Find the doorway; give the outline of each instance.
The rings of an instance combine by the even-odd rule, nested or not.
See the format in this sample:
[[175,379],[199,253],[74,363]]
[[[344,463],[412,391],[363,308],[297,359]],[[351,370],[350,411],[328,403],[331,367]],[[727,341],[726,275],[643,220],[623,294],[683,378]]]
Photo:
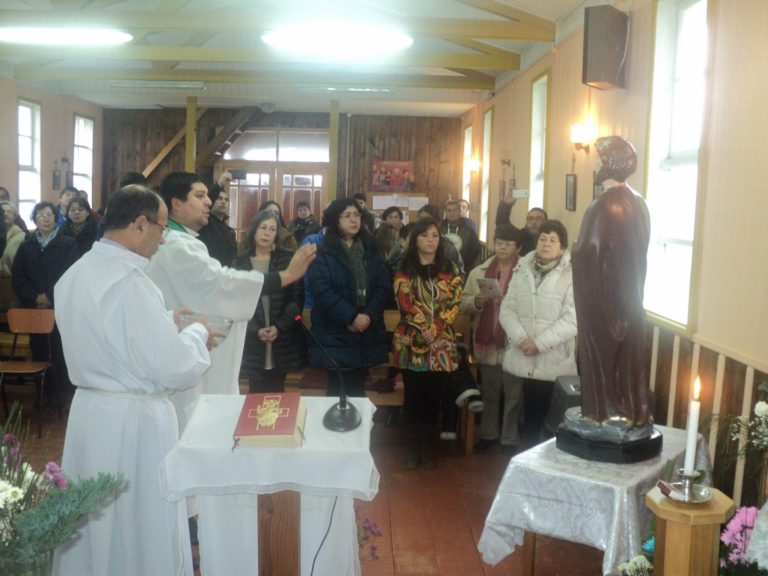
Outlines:
[[268,200],[275,201],[280,205],[286,226],[295,216],[298,203],[307,202],[316,220],[320,222],[323,208],[326,202],[327,163],[228,162],[224,161],[220,170],[237,169],[246,171],[246,179],[233,180],[230,186],[230,198],[231,210],[230,221],[236,223],[238,242],[242,240],[250,223],[261,205]]

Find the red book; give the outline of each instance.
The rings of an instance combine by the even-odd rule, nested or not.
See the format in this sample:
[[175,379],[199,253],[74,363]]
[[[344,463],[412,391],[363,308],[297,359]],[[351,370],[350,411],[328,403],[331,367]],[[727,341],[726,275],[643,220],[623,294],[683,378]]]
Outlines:
[[306,416],[306,408],[299,393],[293,392],[285,393],[267,393],[249,394],[245,396],[242,410],[233,435],[236,445],[245,446],[288,447],[300,447],[304,436],[304,428]]

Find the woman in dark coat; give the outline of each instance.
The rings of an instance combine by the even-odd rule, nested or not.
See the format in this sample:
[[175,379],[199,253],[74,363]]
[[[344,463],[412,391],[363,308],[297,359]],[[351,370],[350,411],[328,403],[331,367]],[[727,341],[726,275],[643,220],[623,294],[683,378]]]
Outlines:
[[[260,296],[255,314],[248,324],[240,373],[240,378],[249,378],[249,392],[283,392],[286,373],[304,369],[307,364],[307,351],[305,338],[296,316],[301,314],[304,297],[304,282],[295,282],[283,288],[278,295]],[[264,273],[285,270],[294,253],[282,247],[278,236],[279,220],[274,213],[264,211],[257,214],[249,227],[245,240],[244,250],[235,257],[232,267],[242,270],[258,270]]]
[[388,362],[388,345],[383,318],[384,307],[391,284],[388,271],[369,232],[362,226],[360,209],[354,199],[346,198],[333,201],[324,212],[322,225],[326,228],[326,236],[319,246],[316,259],[307,271],[307,281],[314,300],[312,311],[312,331],[334,361],[310,338],[310,362],[312,366],[326,368],[328,373],[328,396],[338,396],[342,372],[347,395],[363,397],[365,382],[370,366]]
[[[75,242],[72,238],[60,233],[56,226],[55,206],[49,202],[40,202],[33,208],[32,219],[37,227],[20,246],[12,264],[12,283],[13,291],[19,299],[22,308],[54,308],[53,293],[54,285],[69,267],[78,259],[79,255]],[[46,395],[50,398],[52,392],[60,397],[72,393],[71,388],[64,386],[68,381],[59,331],[55,328],[50,337],[51,346],[50,353],[54,363],[54,371],[58,386],[46,380]],[[31,335],[30,340],[31,352],[35,360],[46,360],[49,354],[48,339],[42,335]]]
[[76,197],[70,201],[67,211],[66,219],[61,229],[61,233],[74,239],[80,256],[90,250],[97,237],[97,224],[93,217],[90,205],[84,198]]

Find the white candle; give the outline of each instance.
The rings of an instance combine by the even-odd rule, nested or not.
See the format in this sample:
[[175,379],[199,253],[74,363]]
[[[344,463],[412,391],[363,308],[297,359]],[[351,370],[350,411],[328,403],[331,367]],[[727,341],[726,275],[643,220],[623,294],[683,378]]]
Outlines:
[[699,399],[701,384],[698,375],[695,381],[693,398],[690,403],[688,419],[686,448],[684,464],[684,475],[690,475],[694,474],[698,430],[698,426],[700,411],[700,404]]

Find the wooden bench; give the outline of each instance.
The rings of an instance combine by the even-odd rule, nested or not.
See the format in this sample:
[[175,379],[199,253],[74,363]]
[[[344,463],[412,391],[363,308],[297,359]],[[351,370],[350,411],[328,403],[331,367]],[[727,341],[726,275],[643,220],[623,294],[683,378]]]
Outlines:
[[[475,413],[469,410],[466,403],[460,409],[458,436],[464,442],[464,450],[466,454],[472,454],[474,442]],[[366,395],[376,407],[402,407],[404,402],[404,391],[397,387],[393,392],[382,392],[371,389],[366,389]],[[465,314],[459,314],[454,323],[457,345],[465,347],[469,353],[471,331],[471,318]],[[296,379],[289,376],[286,381],[286,389],[296,388],[304,395],[320,395],[325,393],[325,388],[314,386],[310,387],[302,385],[304,379],[300,377]],[[400,319],[400,313],[396,310],[386,310],[384,314],[385,329],[393,333]],[[373,367],[371,373],[373,382],[385,375],[387,367],[394,365],[392,361],[392,356],[390,352],[390,364]],[[305,309],[302,315],[303,320],[308,329],[311,325],[310,310]],[[477,382],[477,367],[470,363],[470,369]]]

